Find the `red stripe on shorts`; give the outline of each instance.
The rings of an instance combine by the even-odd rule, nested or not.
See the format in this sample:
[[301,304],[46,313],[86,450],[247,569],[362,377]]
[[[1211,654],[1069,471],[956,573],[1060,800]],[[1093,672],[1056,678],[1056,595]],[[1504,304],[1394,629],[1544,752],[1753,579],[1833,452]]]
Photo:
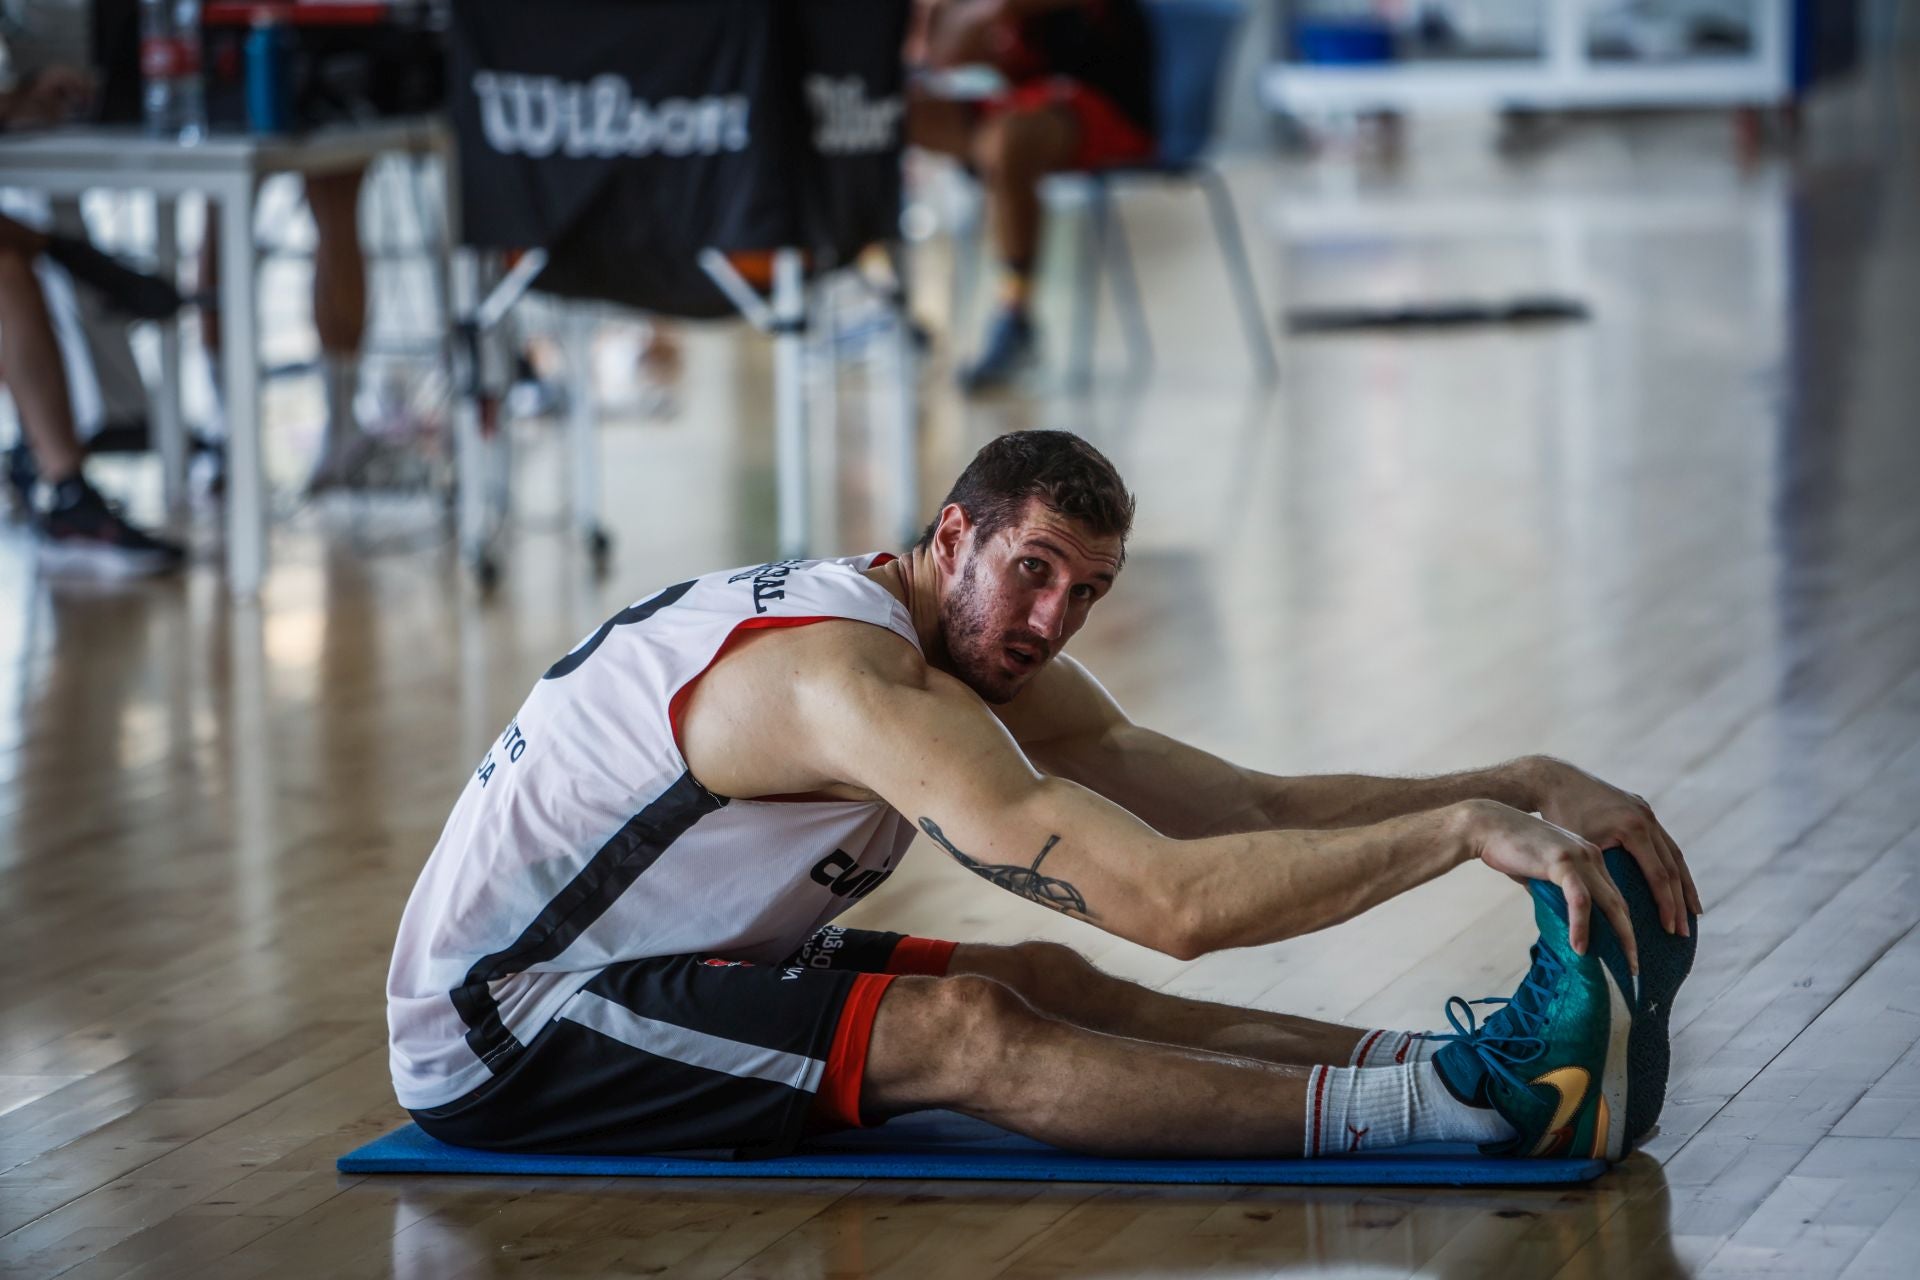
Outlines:
[[897,942],[886,963],[884,972],[893,975],[914,975],[944,977],[949,971],[952,956],[957,945],[955,942],[911,936],[904,936]]
[[816,1111],[833,1121],[851,1128],[864,1127],[860,1114],[860,1097],[873,1027],[880,1001],[894,974],[859,973],[854,976],[849,992],[842,1006],[817,1097]]

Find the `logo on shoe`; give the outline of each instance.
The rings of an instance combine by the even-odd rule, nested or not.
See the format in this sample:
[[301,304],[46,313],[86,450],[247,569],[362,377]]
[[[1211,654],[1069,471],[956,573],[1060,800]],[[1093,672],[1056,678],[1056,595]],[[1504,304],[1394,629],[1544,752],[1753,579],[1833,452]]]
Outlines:
[[[1570,1151],[1574,1138],[1573,1125],[1591,1087],[1591,1074],[1586,1068],[1568,1065],[1550,1071],[1530,1082],[1536,1086],[1546,1086],[1554,1091],[1557,1099],[1554,1112],[1545,1132],[1533,1150],[1533,1156],[1563,1155]],[[1604,1135],[1605,1127],[1603,1114],[1599,1132]],[[1604,1111],[1604,1098],[1600,1103]]]

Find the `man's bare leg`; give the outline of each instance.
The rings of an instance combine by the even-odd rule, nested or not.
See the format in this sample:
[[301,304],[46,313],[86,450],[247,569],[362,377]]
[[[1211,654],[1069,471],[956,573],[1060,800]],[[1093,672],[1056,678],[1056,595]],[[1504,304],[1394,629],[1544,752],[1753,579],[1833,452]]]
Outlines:
[[34,269],[34,256],[44,241],[36,232],[0,217],[0,369],[10,385],[24,432],[42,478],[52,490],[48,508],[36,518],[43,542],[43,562],[56,568],[113,566],[118,572],[141,574],[171,571],[185,560],[181,546],[147,534],[123,521],[88,484],[83,472],[83,451],[76,434],[66,372],[42,288]]
[[366,264],[358,227],[358,205],[365,172],[363,168],[342,173],[307,176],[304,189],[317,229],[313,266],[313,318],[323,354],[337,358],[356,358],[362,348],[366,324],[367,298]]
[[1079,128],[1072,116],[1061,110],[1050,109],[1010,111],[994,116],[978,130],[973,146],[973,161],[988,189],[996,246],[1003,262],[1030,271],[1038,251],[1042,218],[1039,184],[1049,174],[1069,167],[1078,145]]
[[1094,1031],[1266,1062],[1301,1066],[1346,1065],[1367,1030],[1273,1012],[1213,1003],[1164,994],[1104,973],[1071,948],[1051,942],[1031,941],[1007,947],[963,944],[955,949],[949,973],[986,976],[1016,991],[1039,1012]]
[[1030,314],[1032,283],[1041,238],[1042,210],[1038,185],[1049,174],[1070,166],[1078,146],[1079,126],[1070,113],[1050,108],[1009,110],[994,115],[977,129],[972,145],[972,161],[987,189],[995,246],[1002,265],[998,302],[978,359],[962,375],[963,386],[974,392],[1007,384],[1036,350],[1036,337]]
[[65,370],[43,291],[32,261],[43,236],[6,219],[0,227],[0,368],[12,390],[22,427],[42,478],[52,485],[79,475],[83,454],[76,435]]
[[358,229],[358,208],[364,168],[343,173],[307,176],[304,186],[317,231],[313,263],[313,316],[320,344],[325,413],[321,447],[308,484],[315,489],[350,481],[365,464],[369,447],[354,410],[359,378],[359,360],[366,324],[366,267]]
[[976,115],[973,104],[932,96],[917,87],[908,91],[907,112],[907,138],[912,145],[965,160],[970,158]]
[[891,983],[879,1007],[867,1056],[861,1100],[863,1112],[873,1118],[932,1108],[950,1108],[1065,1149],[1101,1155],[1162,1156],[1293,1156],[1302,1152],[1307,1070],[1106,1034],[1046,1016],[1001,982],[969,975],[943,978],[902,977]]
[[[313,318],[323,354],[357,355],[363,341],[366,314],[365,260],[357,225],[358,200],[365,170],[355,170],[340,174],[308,176],[305,189],[317,229],[313,274]],[[208,208],[206,236],[200,258],[197,287],[205,297],[218,298],[220,265],[217,252],[219,208]],[[221,340],[219,308],[208,306],[202,308],[202,337],[208,352],[217,359]]]

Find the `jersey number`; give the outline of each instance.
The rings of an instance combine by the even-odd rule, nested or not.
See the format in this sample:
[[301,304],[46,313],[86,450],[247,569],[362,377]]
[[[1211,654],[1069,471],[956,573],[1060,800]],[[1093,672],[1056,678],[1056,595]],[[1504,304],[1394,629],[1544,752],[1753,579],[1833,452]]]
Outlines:
[[584,663],[605,640],[615,627],[644,621],[660,610],[678,601],[696,584],[694,579],[667,588],[648,600],[628,607],[607,620],[593,634],[546,671],[542,678],[546,680],[558,679],[571,673]]

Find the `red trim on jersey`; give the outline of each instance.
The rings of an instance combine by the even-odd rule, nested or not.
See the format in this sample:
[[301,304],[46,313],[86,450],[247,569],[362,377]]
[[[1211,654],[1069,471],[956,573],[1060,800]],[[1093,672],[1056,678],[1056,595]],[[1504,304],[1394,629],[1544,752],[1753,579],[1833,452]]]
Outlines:
[[864,1127],[860,1113],[860,1098],[871,1035],[881,998],[895,975],[890,974],[856,973],[840,1013],[816,1100],[816,1113],[850,1128]]
[[891,975],[914,975],[945,977],[948,973],[957,942],[904,935],[896,944],[886,963],[884,972]]
[[681,720],[687,699],[698,683],[712,667],[735,646],[742,637],[743,632],[797,627],[822,622],[846,620],[836,615],[819,615],[815,616],[764,616],[744,620],[734,626],[704,666],[672,695],[668,705],[670,728],[677,750],[682,750],[680,739]]

